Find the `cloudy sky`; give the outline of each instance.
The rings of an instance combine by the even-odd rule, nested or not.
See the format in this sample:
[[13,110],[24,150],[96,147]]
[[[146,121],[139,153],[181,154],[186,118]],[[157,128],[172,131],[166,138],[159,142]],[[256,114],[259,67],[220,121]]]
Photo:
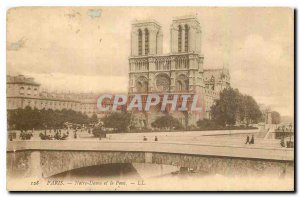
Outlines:
[[204,68],[220,68],[224,66],[230,70],[232,87],[237,88],[243,93],[252,95],[259,102],[268,106],[284,115],[293,115],[293,101],[294,81],[293,14],[292,10],[285,8],[162,8],[147,8],[139,7],[123,8],[117,7],[113,8],[103,7],[67,7],[39,8],[11,8],[7,14],[7,74],[13,75],[22,74],[34,77],[42,86],[48,90],[80,92],[101,92],[105,91],[126,92],[128,77],[128,58],[130,54],[130,38],[131,24],[134,20],[155,19],[160,23],[163,29],[164,53],[169,53],[169,27],[174,16],[197,15],[202,28],[202,52],[204,56]]

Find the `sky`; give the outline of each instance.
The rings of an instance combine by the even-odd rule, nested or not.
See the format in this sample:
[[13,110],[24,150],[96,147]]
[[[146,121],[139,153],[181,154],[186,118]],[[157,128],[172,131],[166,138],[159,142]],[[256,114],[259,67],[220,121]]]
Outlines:
[[170,34],[169,29],[173,18],[178,16],[191,15],[197,16],[202,29],[202,53],[204,57],[204,69],[225,67],[230,70],[231,80],[231,87],[239,89],[241,93],[253,96],[258,103],[268,106],[284,115],[293,116],[294,106],[294,31],[293,10],[286,8],[242,8],[160,7],[45,7],[20,7],[9,9],[7,13],[7,74],[12,75],[22,74],[27,76],[34,77],[36,81],[42,84],[42,89],[70,92],[127,92],[128,82],[128,58],[130,54],[130,41],[131,25],[135,20],[154,19],[159,22],[163,30],[163,50],[165,54],[169,54]]

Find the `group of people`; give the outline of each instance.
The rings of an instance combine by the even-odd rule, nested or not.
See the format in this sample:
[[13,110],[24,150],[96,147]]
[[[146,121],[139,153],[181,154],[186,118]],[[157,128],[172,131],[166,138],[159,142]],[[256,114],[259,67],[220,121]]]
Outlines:
[[254,144],[254,135],[252,135],[251,140],[249,135],[248,135],[246,139],[246,143],[244,144]]
[[[47,134],[46,129],[43,134],[42,131],[39,135],[42,140],[67,140],[65,139],[69,136],[69,132],[68,131],[65,133],[61,133],[63,132],[59,129],[54,131],[54,135],[50,134]],[[51,129],[49,132],[51,133]]]
[[278,126],[278,128],[276,130],[283,132],[292,132],[294,128],[293,127],[292,125],[281,125],[283,126]]
[[[33,133],[31,132],[21,130],[19,137],[21,140],[30,140],[31,138],[32,136],[33,138]],[[12,139],[11,140],[12,142]]]
[[[146,136],[144,136],[143,139],[143,141],[147,141],[148,140]],[[154,141],[158,141],[158,137],[156,136],[155,135]]]
[[[69,129],[68,129],[65,134],[65,132],[63,132],[63,134],[61,129],[56,129],[58,130],[54,130],[54,135],[51,134],[51,130],[47,131],[50,133],[48,134],[45,129],[45,132],[43,133],[44,132],[39,133],[41,134],[39,135],[42,140],[66,140],[67,137],[68,139],[70,132],[69,134]],[[76,139],[78,138],[78,136],[77,132],[82,132],[86,131],[90,134],[91,133],[91,129],[87,128],[89,129],[83,129],[75,128],[73,132],[73,138]]]

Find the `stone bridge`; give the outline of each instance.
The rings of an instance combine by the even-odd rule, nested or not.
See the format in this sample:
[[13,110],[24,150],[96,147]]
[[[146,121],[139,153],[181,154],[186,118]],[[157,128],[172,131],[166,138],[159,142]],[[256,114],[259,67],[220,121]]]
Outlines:
[[287,149],[267,149],[251,147],[242,147],[210,146],[198,144],[171,143],[163,142],[140,142],[82,141],[16,141],[12,142],[8,142],[7,157],[7,173],[9,176],[26,177],[39,177],[47,178],[60,173],[89,166],[120,163],[145,163],[171,165],[186,168],[193,168],[194,170],[208,173],[228,175],[250,175],[279,174],[286,173],[287,169],[294,169],[294,151]]

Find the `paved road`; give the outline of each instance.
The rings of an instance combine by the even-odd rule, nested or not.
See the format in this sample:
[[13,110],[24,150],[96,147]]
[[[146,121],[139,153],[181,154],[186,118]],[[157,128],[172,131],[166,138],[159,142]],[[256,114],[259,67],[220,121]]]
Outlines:
[[[251,145],[245,144],[246,140],[246,136],[229,136],[231,135],[224,136],[226,135],[218,136],[188,136],[182,135],[184,136],[157,136],[160,143],[161,142],[179,142],[190,143],[206,145],[231,146],[245,147],[276,148],[281,148],[280,141],[281,140],[271,139],[266,139],[255,137],[255,144]],[[120,137],[120,138],[113,136],[108,136],[107,140],[116,141],[141,141],[143,140],[143,136],[135,137]],[[147,137],[148,141],[154,141],[155,137],[156,136],[152,136],[144,135]]]
[[7,151],[30,150],[63,150],[98,151],[110,151],[141,152],[173,153],[183,154],[215,156],[235,157],[246,158],[266,159],[273,160],[281,160],[290,161],[294,160],[294,149],[278,148],[268,148],[245,146],[237,146],[211,145],[195,143],[173,142],[155,142],[145,141],[147,142],[139,141],[102,141],[97,141],[18,141],[8,142],[7,147]]

